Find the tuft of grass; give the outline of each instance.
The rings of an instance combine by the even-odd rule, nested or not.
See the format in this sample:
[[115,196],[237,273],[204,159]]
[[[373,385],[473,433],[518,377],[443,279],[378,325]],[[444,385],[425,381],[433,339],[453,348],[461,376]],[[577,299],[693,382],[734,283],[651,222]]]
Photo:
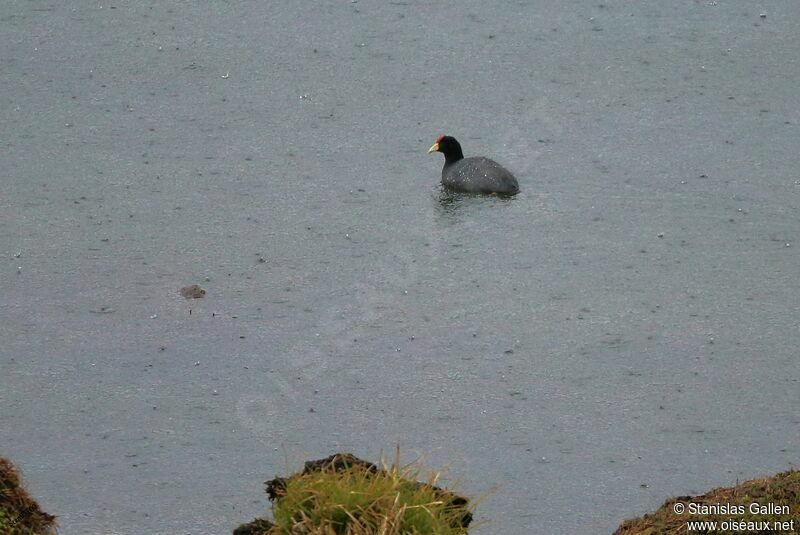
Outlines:
[[40,509],[38,504],[28,493],[22,485],[19,473],[15,466],[7,459],[0,457],[0,535],[52,535],[56,533],[55,526],[55,517],[44,512]]
[[313,535],[465,535],[473,515],[466,499],[436,485],[441,474],[432,474],[426,478],[421,478],[423,471],[418,463],[400,466],[399,455],[392,465],[378,467],[348,454],[336,454],[326,459],[308,462],[303,471],[288,478],[278,478],[267,483],[268,493],[272,501],[273,525],[262,531],[250,531],[241,533]]
[[[733,520],[740,522],[752,522],[755,527],[757,522],[789,522],[795,519],[794,530],[800,530],[800,523],[796,515],[800,508],[800,471],[790,470],[771,477],[753,479],[730,487],[720,487],[698,496],[682,496],[669,499],[656,511],[639,518],[627,520],[616,530],[614,535],[670,535],[686,533],[688,521],[723,522]],[[744,514],[689,514],[688,503],[707,505],[727,504],[744,507]],[[788,514],[763,514],[750,512],[750,506],[753,502],[763,505],[771,504],[788,507]],[[677,503],[682,503],[686,508],[683,514],[676,514],[673,507]],[[764,533],[758,530],[740,530],[736,533],[747,534]]]

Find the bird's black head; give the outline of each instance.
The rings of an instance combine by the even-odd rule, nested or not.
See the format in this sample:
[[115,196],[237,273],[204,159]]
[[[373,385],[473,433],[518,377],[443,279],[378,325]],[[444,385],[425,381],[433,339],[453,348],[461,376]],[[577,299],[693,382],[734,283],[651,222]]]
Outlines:
[[463,153],[459,143],[453,136],[440,136],[434,144],[429,149],[428,153],[435,152],[439,152],[443,153],[447,162],[452,162],[463,158]]

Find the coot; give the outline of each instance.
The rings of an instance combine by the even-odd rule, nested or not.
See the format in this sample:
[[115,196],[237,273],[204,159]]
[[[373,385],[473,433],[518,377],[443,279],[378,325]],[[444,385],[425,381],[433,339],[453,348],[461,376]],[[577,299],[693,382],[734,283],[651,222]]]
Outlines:
[[493,193],[507,195],[513,195],[519,192],[519,186],[517,180],[511,173],[496,162],[488,158],[482,157],[474,157],[464,158],[460,144],[453,136],[440,136],[428,152],[442,152],[446,158],[442,171],[442,183],[445,187],[460,191],[476,193]]

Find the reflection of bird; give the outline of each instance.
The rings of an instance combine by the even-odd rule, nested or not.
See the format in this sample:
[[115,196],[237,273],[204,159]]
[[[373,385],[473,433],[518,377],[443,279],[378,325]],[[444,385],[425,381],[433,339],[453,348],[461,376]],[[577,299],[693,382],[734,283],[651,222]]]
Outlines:
[[446,187],[456,190],[475,193],[493,193],[509,195],[513,195],[519,192],[519,186],[515,177],[507,170],[491,159],[483,157],[474,157],[464,158],[460,144],[456,139],[450,136],[440,136],[428,152],[442,152],[446,158],[442,171],[442,184]]

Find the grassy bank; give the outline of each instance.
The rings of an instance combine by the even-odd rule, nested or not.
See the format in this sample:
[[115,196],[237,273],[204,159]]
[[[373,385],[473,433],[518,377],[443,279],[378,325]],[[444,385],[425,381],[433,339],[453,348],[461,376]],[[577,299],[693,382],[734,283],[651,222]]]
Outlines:
[[306,463],[303,471],[287,478],[277,478],[267,483],[267,492],[272,503],[272,520],[258,519],[236,529],[234,535],[276,535],[280,534],[349,535],[393,535],[408,534],[457,535],[466,534],[472,515],[466,499],[437,486],[438,473],[420,481],[421,469],[416,465],[401,467],[398,462],[381,468],[348,454],[337,454],[325,459]]
[[40,509],[38,504],[28,493],[22,485],[19,471],[10,461],[4,458],[0,458],[0,535],[52,535],[56,534],[55,525],[55,517],[44,512]]
[[791,470],[774,476],[754,479],[728,487],[717,488],[699,496],[682,496],[669,499],[655,512],[626,521],[616,530],[615,535],[666,535],[687,533],[689,522],[717,523],[716,530],[708,524],[703,527],[697,524],[693,525],[692,533],[711,533],[734,532],[740,534],[783,533],[800,533],[800,471]]

